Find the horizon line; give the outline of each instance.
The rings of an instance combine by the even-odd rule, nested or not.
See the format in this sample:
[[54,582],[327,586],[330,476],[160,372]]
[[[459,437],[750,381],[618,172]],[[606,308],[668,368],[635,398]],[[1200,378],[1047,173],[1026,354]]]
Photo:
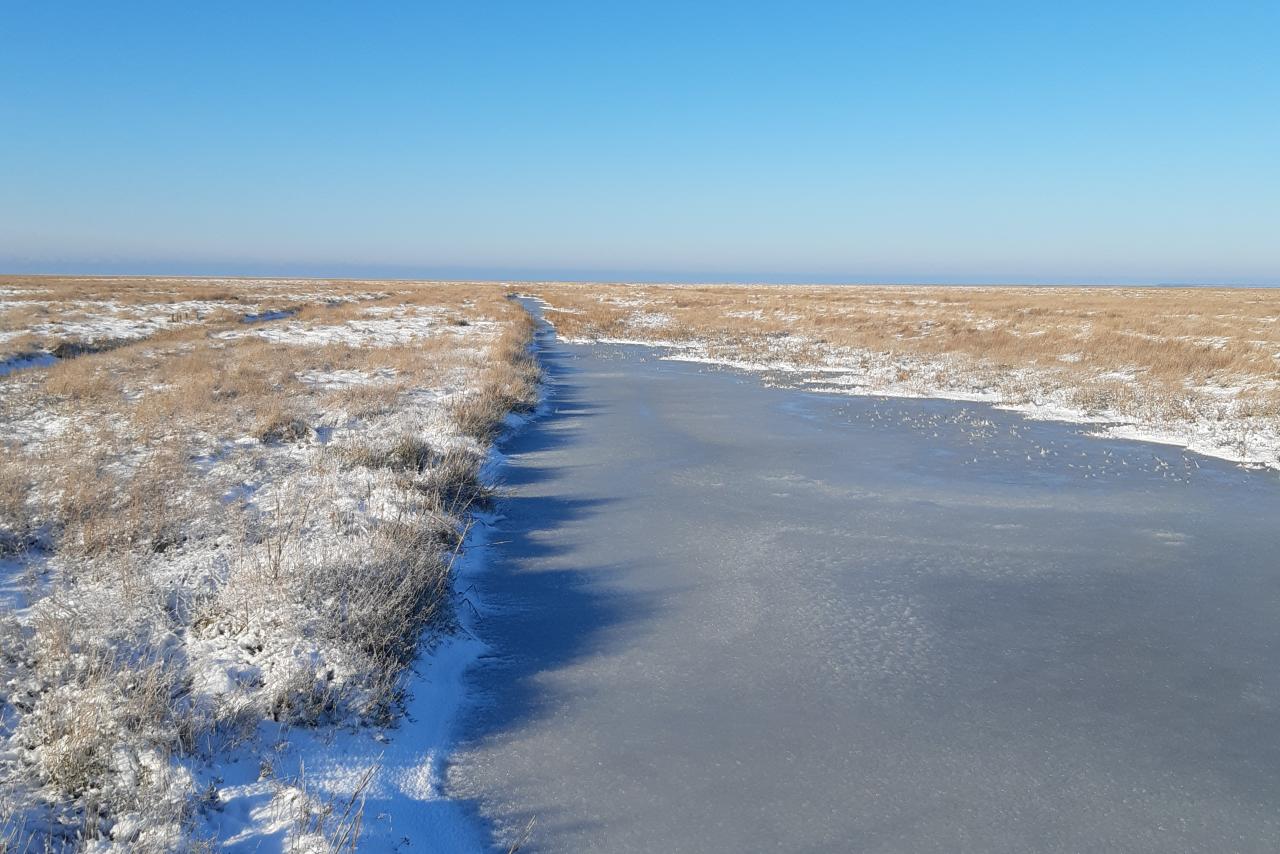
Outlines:
[[11,272],[0,270],[0,278],[165,279],[262,281],[280,280],[361,282],[370,281],[460,284],[576,284],[648,286],[891,287],[990,288],[1120,288],[1217,289],[1274,289],[1280,287],[1280,282],[1229,283],[1206,281],[1051,281],[1047,280],[967,281],[840,279],[833,277],[818,280],[772,278],[766,279],[741,278],[589,277],[582,276],[552,277],[493,276],[339,275],[296,274],[290,273],[72,272],[43,270]]

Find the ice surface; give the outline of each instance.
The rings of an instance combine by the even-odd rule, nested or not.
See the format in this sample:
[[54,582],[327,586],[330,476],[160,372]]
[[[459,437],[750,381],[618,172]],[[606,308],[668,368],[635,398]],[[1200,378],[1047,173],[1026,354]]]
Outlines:
[[491,564],[475,581],[483,618],[475,628],[490,650],[469,676],[474,708],[445,790],[477,808],[502,847],[535,820],[526,851],[1273,851],[1280,836],[1280,676],[1280,478],[1164,446],[1088,436],[1081,426],[1027,420],[980,403],[843,397],[772,388],[733,372],[651,358],[652,350],[558,345],[545,354],[553,383],[550,411],[508,445],[506,517],[492,534]]
[[46,367],[56,364],[57,360],[52,354],[41,352],[35,353],[25,353],[5,359],[0,359],[0,376],[5,376],[14,372],[31,368]]

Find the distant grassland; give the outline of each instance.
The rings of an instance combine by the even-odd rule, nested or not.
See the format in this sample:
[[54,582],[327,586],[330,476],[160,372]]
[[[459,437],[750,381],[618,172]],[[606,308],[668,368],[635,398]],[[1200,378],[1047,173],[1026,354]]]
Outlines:
[[550,304],[549,317],[563,336],[576,339],[614,339],[678,345],[691,357],[749,367],[822,371],[855,392],[975,398],[1071,417],[1122,422],[1212,453],[1276,465],[1280,420],[1280,289],[987,287],[633,286],[555,284],[526,287]]

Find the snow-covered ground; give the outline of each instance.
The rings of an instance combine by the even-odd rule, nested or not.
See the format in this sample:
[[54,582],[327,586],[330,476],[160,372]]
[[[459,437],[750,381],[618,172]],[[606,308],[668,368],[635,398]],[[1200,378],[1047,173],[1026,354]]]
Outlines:
[[[398,285],[398,291],[287,292],[276,282],[269,301],[251,298],[262,283],[232,282],[236,312],[207,312],[178,297],[121,308],[114,300],[77,300],[75,328],[59,316],[39,321],[83,342],[110,338],[113,349],[27,366],[5,376],[0,417],[0,604],[0,849],[162,851],[193,848],[210,841],[239,850],[337,851],[361,841],[362,851],[432,846],[473,833],[457,806],[441,799],[439,769],[458,702],[461,672],[479,649],[469,633],[464,579],[483,563],[487,490],[500,463],[489,443],[509,409],[533,405],[537,367],[529,356],[527,317],[497,288]],[[179,321],[187,331],[165,337]]]
[[[62,344],[89,346],[135,341],[149,337],[159,332],[198,325],[219,318],[239,318],[252,323],[286,317],[298,306],[315,304],[338,305],[386,297],[387,291],[364,289],[336,293],[319,289],[315,281],[293,280],[147,280],[151,286],[127,299],[111,296],[112,287],[127,283],[136,287],[139,280],[105,279],[71,280],[72,288],[66,287],[66,280],[54,280],[63,286],[44,287],[39,280],[28,281],[24,287],[0,287],[0,349],[17,337],[31,341],[36,354]],[[183,298],[180,291],[198,287],[223,291],[202,299]]]
[[[419,849],[447,852],[483,851],[487,843],[481,826],[459,801],[449,798],[444,790],[445,768],[453,743],[457,716],[464,702],[463,674],[486,649],[474,632],[476,619],[473,582],[485,568],[492,513],[477,511],[453,570],[456,626],[451,632],[432,634],[410,667],[402,710],[391,724],[378,726],[349,725],[318,729],[262,724],[253,743],[203,766],[200,785],[216,793],[217,808],[204,813],[204,834],[219,841],[226,850],[246,852],[308,850],[328,851],[336,830],[359,823],[359,851],[394,852]],[[500,480],[503,456],[491,450],[482,477],[489,482]],[[326,828],[328,840],[319,834],[309,842],[296,831],[309,823]],[[518,430],[524,419],[514,415],[507,422],[507,431]],[[270,750],[270,770],[264,770],[262,746]]]

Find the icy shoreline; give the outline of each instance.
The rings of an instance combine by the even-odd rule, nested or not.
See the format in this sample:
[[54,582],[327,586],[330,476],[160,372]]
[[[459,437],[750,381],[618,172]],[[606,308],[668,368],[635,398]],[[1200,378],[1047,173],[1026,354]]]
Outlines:
[[1114,410],[1087,412],[1065,402],[1070,389],[1064,387],[1025,404],[1009,400],[997,390],[985,389],[966,392],[925,384],[888,381],[853,364],[839,363],[816,366],[787,361],[755,362],[714,356],[706,352],[706,344],[618,337],[559,337],[567,344],[607,344],[639,346],[668,351],[660,359],[715,365],[758,374],[809,375],[796,382],[778,383],[815,392],[866,397],[924,398],[984,403],[1034,419],[1096,426],[1097,436],[1170,445],[1249,467],[1280,471],[1280,430],[1241,436],[1248,429],[1242,420],[1228,417],[1217,422],[1201,421],[1180,423],[1136,420]]
[[[467,854],[489,848],[487,831],[481,820],[446,790],[447,767],[456,744],[457,727],[468,701],[465,674],[488,648],[477,631],[485,606],[474,591],[474,581],[489,568],[490,531],[502,513],[497,509],[470,512],[467,533],[451,568],[455,626],[445,631],[429,628],[423,638],[418,656],[410,666],[404,707],[390,726],[345,725],[335,729],[292,728],[275,733],[280,749],[270,778],[264,779],[255,763],[273,734],[261,732],[256,748],[239,751],[228,762],[212,764],[206,771],[220,806],[207,820],[207,831],[229,851],[288,850],[295,822],[289,814],[290,800],[318,799],[333,804],[360,804],[359,848],[363,851],[395,852],[427,845],[435,852]],[[539,388],[537,408],[527,415],[512,413],[505,418],[501,435],[489,446],[479,480],[489,489],[499,486],[507,457],[499,448],[547,410],[546,382]],[[283,798],[275,777],[294,781],[299,791]],[[535,339],[529,351],[536,358],[539,349]]]
[[[490,529],[499,515],[488,511],[472,513],[469,532],[453,568],[453,593],[457,626],[449,631],[427,630],[418,658],[411,664],[404,708],[391,726],[344,725],[340,728],[283,728],[277,732],[259,731],[259,743],[205,769],[203,784],[213,786],[219,806],[207,819],[207,832],[229,851],[287,851],[294,822],[289,813],[290,802],[304,798],[335,804],[357,802],[362,812],[359,850],[394,852],[423,845],[440,852],[473,852],[487,848],[484,826],[445,790],[445,776],[460,716],[466,705],[465,674],[487,648],[476,631],[482,605],[468,588],[487,569]],[[506,458],[496,446],[519,431],[532,417],[510,416],[505,434],[490,450],[481,476],[486,485],[496,485]],[[279,744],[271,775],[263,779],[258,763],[263,744]],[[298,791],[281,796],[280,779],[291,781]]]

